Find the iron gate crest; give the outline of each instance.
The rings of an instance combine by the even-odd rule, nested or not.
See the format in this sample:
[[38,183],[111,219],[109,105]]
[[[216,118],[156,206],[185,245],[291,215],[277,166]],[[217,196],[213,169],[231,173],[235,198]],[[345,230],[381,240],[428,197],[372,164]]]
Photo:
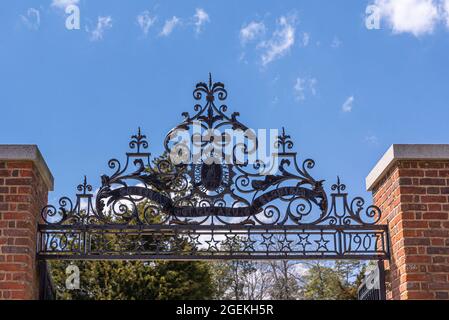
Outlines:
[[[361,196],[350,200],[340,179],[332,186],[330,196],[325,193],[324,180],[315,180],[310,172],[316,164],[311,158],[298,163],[298,154],[293,151],[293,139],[284,131],[275,138],[273,160],[269,164],[262,161],[236,161],[239,154],[244,156],[258,148],[259,141],[244,124],[238,120],[239,114],[235,112],[229,115],[225,103],[227,92],[223,83],[213,82],[210,76],[208,83],[198,83],[193,93],[195,114],[183,113],[184,121],[169,132],[164,142],[165,155],[154,159],[148,151],[149,142],[140,129],[131,137],[125,163],[113,158],[107,163],[113,174],[101,176],[101,185],[96,194],[86,178],[78,187],[75,201],[67,197],[60,198],[58,206],[49,205],[42,209],[43,224],[39,224],[38,257],[42,259],[159,259],[182,260],[229,259],[293,260],[298,259],[353,259],[380,260],[389,258],[387,225],[378,225],[382,212],[375,206],[366,206]],[[228,133],[243,132],[246,140],[232,147],[229,160],[221,153],[217,156],[213,145],[228,146],[229,138],[226,133],[208,136],[206,140],[197,133],[190,134],[189,140],[203,151],[203,156],[195,158],[176,137],[177,132],[191,132],[195,125],[206,131],[227,129]],[[171,156],[174,150],[176,156],[187,161],[177,163]]]

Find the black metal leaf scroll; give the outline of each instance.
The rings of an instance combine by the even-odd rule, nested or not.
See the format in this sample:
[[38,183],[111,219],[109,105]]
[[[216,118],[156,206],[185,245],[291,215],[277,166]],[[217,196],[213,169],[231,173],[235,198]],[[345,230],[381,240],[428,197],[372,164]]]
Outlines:
[[[149,145],[147,138],[140,129],[131,139],[125,162],[112,158],[107,164],[112,173],[101,176],[101,186],[95,195],[86,178],[77,188],[78,192],[74,201],[67,197],[60,198],[58,206],[49,205],[42,209],[43,224],[39,226],[38,257],[45,259],[163,259],[180,260],[225,259],[385,259],[389,256],[387,226],[378,224],[381,216],[380,209],[375,206],[365,206],[364,200],[359,197],[350,200],[340,179],[332,186],[330,196],[325,193],[324,180],[315,180],[310,173],[316,163],[310,158],[299,163],[292,138],[283,129],[274,142],[271,162],[238,160],[238,154],[245,156],[260,146],[258,138],[238,119],[239,113],[228,114],[228,107],[224,103],[228,95],[223,83],[213,81],[210,75],[208,82],[197,83],[193,93],[195,114],[183,113],[184,120],[168,133],[164,142],[166,154],[154,159],[148,151]],[[229,145],[228,132],[243,133],[245,139],[236,144],[227,155],[215,153],[213,146],[219,144],[222,151]],[[201,150],[202,157],[195,157],[191,149],[183,149],[175,135],[180,131],[189,133],[189,142]],[[199,130],[220,132],[220,139],[213,135],[199,137]],[[170,157],[174,150],[178,150],[183,162],[176,162]],[[209,151],[213,161],[208,162]]]

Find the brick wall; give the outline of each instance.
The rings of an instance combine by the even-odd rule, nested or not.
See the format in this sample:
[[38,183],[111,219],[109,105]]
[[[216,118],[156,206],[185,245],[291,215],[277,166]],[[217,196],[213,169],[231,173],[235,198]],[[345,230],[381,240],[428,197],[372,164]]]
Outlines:
[[386,269],[389,270],[387,299],[449,299],[449,169],[449,157],[448,160],[392,160],[390,166],[383,172],[378,174],[381,178],[370,188],[373,192],[374,202],[383,210],[383,218],[380,224],[389,223],[392,257],[391,261],[386,263]]
[[[49,187],[41,169],[35,159],[30,160],[0,160],[0,299],[38,299],[38,274],[35,256],[36,248],[37,225],[40,217],[40,209],[46,204]],[[28,154],[22,158],[30,158]]]

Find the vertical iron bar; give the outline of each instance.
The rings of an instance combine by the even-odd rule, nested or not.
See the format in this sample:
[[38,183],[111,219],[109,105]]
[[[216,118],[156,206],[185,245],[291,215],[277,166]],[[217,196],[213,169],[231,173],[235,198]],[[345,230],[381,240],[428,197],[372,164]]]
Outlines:
[[336,234],[337,236],[338,241],[337,242],[337,251],[338,255],[343,255],[344,251],[343,238],[344,236],[341,230],[338,230]]
[[45,267],[46,261],[44,260],[39,260],[38,262],[38,266],[39,284],[39,295],[38,299],[40,300],[44,300],[45,294],[45,290],[46,276]]
[[378,260],[379,279],[379,299],[382,300],[386,300],[386,287],[385,270],[384,261],[382,260]]
[[[87,231],[85,230],[82,232],[80,232],[80,237],[84,238],[82,240],[82,247],[83,245],[82,252],[85,254],[87,254]],[[81,242],[80,240],[80,244],[81,246]]]

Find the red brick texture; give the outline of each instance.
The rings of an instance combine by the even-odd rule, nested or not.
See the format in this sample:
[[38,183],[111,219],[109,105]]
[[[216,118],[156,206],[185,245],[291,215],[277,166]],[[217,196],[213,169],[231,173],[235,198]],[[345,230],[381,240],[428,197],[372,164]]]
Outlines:
[[36,248],[37,228],[40,210],[47,202],[48,189],[33,162],[29,161],[0,161],[0,299],[38,299],[38,276],[35,256]]
[[447,161],[397,161],[384,177],[376,185],[373,190],[374,203],[380,207],[383,212],[382,224],[389,223],[392,260],[386,263],[386,269],[389,270],[387,280],[387,299],[449,299],[449,160]]

